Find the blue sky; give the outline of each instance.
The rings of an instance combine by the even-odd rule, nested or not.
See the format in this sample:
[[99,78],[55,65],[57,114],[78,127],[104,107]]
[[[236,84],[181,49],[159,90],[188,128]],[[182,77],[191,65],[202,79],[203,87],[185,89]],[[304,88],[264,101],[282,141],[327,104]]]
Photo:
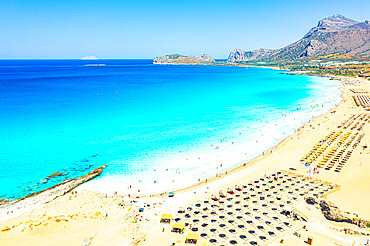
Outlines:
[[261,48],[279,48],[299,39],[322,18],[339,13],[350,18],[361,21],[370,19],[370,0],[309,1],[299,0],[271,1],[267,0],[221,1],[214,0],[210,1],[177,0],[167,1],[122,1],[107,0],[103,1],[85,0],[43,1],[19,0],[15,1],[1,0],[0,5],[0,58],[79,58],[89,55],[93,55],[99,58],[148,58],[173,53],[188,55],[199,55],[207,53],[216,58],[227,58],[229,52],[235,48],[246,50]]

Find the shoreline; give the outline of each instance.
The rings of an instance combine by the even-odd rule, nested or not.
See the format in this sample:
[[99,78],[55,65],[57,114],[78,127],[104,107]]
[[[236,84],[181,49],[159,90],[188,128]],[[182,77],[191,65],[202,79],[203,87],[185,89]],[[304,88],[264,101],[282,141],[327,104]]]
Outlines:
[[[325,113],[321,114],[297,127],[293,134],[286,137],[270,148],[270,151],[228,171],[227,174],[175,191],[175,197],[168,197],[168,192],[149,196],[130,197],[119,195],[108,195],[103,192],[83,191],[83,185],[78,189],[78,195],[70,192],[44,205],[24,213],[19,216],[0,223],[0,231],[3,227],[0,238],[0,243],[15,242],[27,240],[29,246],[39,245],[47,241],[56,245],[62,245],[60,240],[68,234],[68,241],[75,246],[89,238],[91,245],[105,245],[108,239],[114,245],[171,245],[172,241],[179,245],[184,245],[178,241],[180,236],[170,232],[174,221],[169,225],[164,225],[159,223],[162,214],[170,213],[175,215],[180,207],[195,206],[199,201],[209,200],[212,195],[236,185],[246,184],[280,171],[284,173],[291,173],[296,176],[307,177],[307,168],[299,161],[302,156],[306,154],[319,139],[325,137],[331,130],[340,131],[337,126],[354,114],[370,114],[362,108],[355,106],[350,89],[353,85],[340,80],[341,85],[338,89],[341,96],[341,101],[332,107]],[[359,160],[366,160],[366,156],[361,154],[361,148],[358,147],[342,172],[337,173],[320,169],[320,174],[315,174],[312,180],[335,185],[334,189],[325,192],[323,198],[328,204],[332,202],[345,213],[350,212],[359,218],[370,218],[367,206],[370,199],[366,197],[368,190],[366,185],[370,165],[358,166]],[[315,244],[322,245],[330,245],[337,241],[342,245],[349,245],[355,241],[364,243],[364,236],[347,235],[344,231],[348,229],[368,233],[369,229],[360,228],[343,222],[333,222],[326,219],[322,213],[313,206],[302,202],[292,205],[307,221],[302,225],[310,231],[293,227],[282,234],[268,241],[269,245],[275,246],[280,245],[279,240],[284,239],[286,246],[307,245],[304,241],[309,236],[313,236]],[[368,121],[363,131],[356,130],[356,134],[365,133],[364,142],[370,141],[369,134],[370,126]],[[362,88],[370,90],[370,84],[368,79],[366,84],[361,84]],[[300,240],[292,231],[301,233],[304,237]],[[267,245],[266,242],[259,241],[257,245]],[[200,238],[200,245],[208,239]],[[191,231],[187,228],[182,238]],[[140,212],[138,208],[143,208],[145,212]],[[345,132],[351,132],[348,128]]]
[[[345,102],[345,99],[343,95],[343,91],[344,85],[341,80],[335,79],[342,85],[337,89],[341,91],[340,92],[341,101],[335,105],[326,112],[314,117],[310,120],[302,124],[296,129],[295,129],[293,134],[287,136],[279,141],[278,143],[264,151],[265,154],[261,154],[249,160],[247,160],[242,164],[233,168],[227,170],[218,176],[214,176],[210,178],[190,186],[175,190],[167,191],[169,192],[156,193],[151,195],[133,196],[137,199],[151,198],[156,197],[161,197],[167,195],[171,192],[176,193],[174,194],[180,193],[184,193],[203,186],[203,185],[210,184],[228,176],[241,171],[245,169],[270,156],[273,152],[278,150],[281,148],[292,138],[299,135],[306,128],[308,124],[312,124],[321,118],[327,115],[332,113],[334,110]],[[327,77],[327,76],[308,75],[302,74],[306,76]],[[265,67],[270,69],[270,67]]]
[[[67,179],[66,180],[51,187],[28,195],[22,198],[11,200],[4,200],[0,201],[0,221],[4,219],[8,219],[18,215],[24,212],[47,203],[48,203],[57,198],[65,195],[81,185],[99,176],[107,165],[104,165],[93,170],[87,174],[77,178],[71,180]],[[4,213],[6,209],[6,214]],[[14,210],[16,212],[13,214]]]
[[[340,78],[334,79],[339,86],[337,90],[341,99],[339,102],[324,112],[316,116],[311,116],[309,120],[300,124],[297,128],[294,129],[290,135],[286,136],[279,141],[275,144],[268,148],[263,150],[263,153],[258,154],[254,157],[250,159],[245,159],[238,162],[240,164],[236,166],[232,165],[233,167],[226,169],[214,176],[207,178],[203,178],[199,181],[191,185],[176,189],[167,189],[161,192],[155,192],[151,194],[145,194],[141,195],[134,192],[126,192],[129,194],[122,194],[118,193],[119,195],[126,196],[137,199],[157,197],[162,197],[169,194],[170,192],[179,193],[184,193],[191,190],[198,188],[204,185],[209,184],[216,181],[228,176],[233,173],[241,171],[248,167],[249,167],[264,159],[270,155],[275,151],[279,149],[285,145],[290,139],[300,134],[305,128],[308,124],[313,123],[320,118],[331,113],[335,109],[340,105],[344,103],[344,99],[343,92],[342,88],[345,86],[342,82]],[[100,192],[108,194],[113,194],[113,192],[104,192],[100,190],[90,189],[89,188],[85,190]],[[334,78],[325,76],[309,75],[304,74],[302,75],[313,77]],[[268,69],[273,69],[270,67],[265,67]],[[85,189],[82,185],[81,190]],[[176,64],[169,64],[172,65],[178,65]]]
[[[334,79],[340,84],[339,91],[341,99],[338,103],[329,109],[327,111],[316,116],[312,116],[310,120],[302,123],[298,127],[293,130],[293,133],[283,138],[278,142],[272,146],[268,148],[263,150],[264,151],[253,158],[240,161],[241,164],[237,165],[238,166],[230,165],[234,167],[223,170],[222,172],[215,176],[210,177],[206,179],[188,186],[183,187],[178,189],[165,191],[161,192],[154,192],[153,194],[149,194],[139,195],[137,194],[131,195],[130,191],[129,194],[120,194],[124,196],[129,196],[139,198],[160,197],[170,192],[181,193],[194,189],[203,185],[208,184],[223,178],[231,174],[242,170],[257,163],[259,161],[269,156],[272,152],[277,150],[283,146],[291,138],[295,136],[300,134],[309,123],[312,123],[322,116],[326,115],[342,104],[344,100],[343,95],[342,89],[344,85],[340,79],[341,78],[334,78],[330,76],[323,76],[302,74],[302,75],[314,77],[322,77]],[[46,191],[55,187],[63,183],[63,182],[49,188],[36,192],[38,193],[36,194]],[[20,199],[14,199],[10,201],[18,201],[23,200],[28,198],[32,194],[30,194]],[[282,70],[282,69],[271,67],[262,67],[264,68],[278,70]],[[91,189],[87,189],[91,191],[97,192],[108,193],[102,191]],[[84,189],[83,184],[88,183],[89,180],[82,184],[79,188]],[[170,65],[183,65],[181,64],[167,64]],[[0,199],[0,210],[2,204]],[[194,65],[192,64],[185,64],[188,65]],[[207,65],[213,65],[212,63]],[[284,70],[288,72],[290,71]]]

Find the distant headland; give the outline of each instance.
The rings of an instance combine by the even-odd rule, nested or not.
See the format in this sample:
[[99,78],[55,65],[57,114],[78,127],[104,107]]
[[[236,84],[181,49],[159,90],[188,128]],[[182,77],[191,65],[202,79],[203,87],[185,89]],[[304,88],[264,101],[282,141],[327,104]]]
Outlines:
[[191,56],[185,56],[178,54],[171,54],[169,55],[168,55],[157,57],[153,59],[153,64],[176,64],[180,65],[184,64],[197,65],[207,65],[215,63],[215,61],[211,56],[207,54],[203,54],[201,57]]
[[200,57],[190,56],[184,56],[177,54],[168,55],[154,58],[153,64],[170,64],[177,65],[181,64],[192,65],[242,66],[261,67],[268,67],[292,71],[305,74],[327,76],[348,76],[355,77],[370,78],[369,64],[370,54],[370,23],[366,20],[362,22],[350,19],[339,14],[321,19],[316,26],[312,27],[301,39],[297,41],[279,49],[261,49],[246,51],[239,49],[235,49],[230,52],[226,62],[215,61],[208,55],[204,55]]
[[[314,59],[338,58],[339,59],[347,58],[351,59],[368,60],[370,56],[370,25],[368,21],[359,22],[338,14],[321,19],[316,26],[310,29],[303,38],[293,43],[279,49],[261,49],[246,51],[239,49],[235,49],[229,53],[227,63],[264,62],[277,62],[281,63],[294,61],[295,62]],[[158,64],[211,64],[215,62],[209,55],[202,55],[201,57],[189,56],[184,56],[175,54],[155,58],[153,63]]]

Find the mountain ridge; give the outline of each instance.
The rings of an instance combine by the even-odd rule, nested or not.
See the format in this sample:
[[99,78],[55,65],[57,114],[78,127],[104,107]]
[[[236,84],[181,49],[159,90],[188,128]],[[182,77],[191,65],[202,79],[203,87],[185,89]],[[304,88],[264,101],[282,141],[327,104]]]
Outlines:
[[261,49],[249,51],[244,51],[240,49],[233,50],[229,55],[228,62],[242,62],[258,60],[274,61],[302,59],[327,55],[335,53],[346,54],[350,54],[360,56],[370,56],[370,25],[368,21],[360,22],[351,19],[339,14],[337,14],[332,16],[326,17],[320,20],[316,26],[312,28],[299,40],[279,49],[273,50],[265,49]]

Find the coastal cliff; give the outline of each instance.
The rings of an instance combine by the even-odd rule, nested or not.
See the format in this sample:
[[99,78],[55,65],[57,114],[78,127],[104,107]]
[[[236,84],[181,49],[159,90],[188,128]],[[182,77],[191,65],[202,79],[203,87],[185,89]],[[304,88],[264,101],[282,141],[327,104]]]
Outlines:
[[235,49],[230,53],[228,58],[228,62],[236,62],[249,61],[262,59],[268,57],[274,52],[273,50],[265,49],[260,49],[253,51],[244,51],[240,49]]
[[228,62],[241,62],[257,60],[272,61],[281,61],[303,59],[316,57],[323,58],[334,54],[337,55],[347,55],[361,57],[368,57],[370,54],[370,26],[369,21],[359,22],[338,14],[328,17],[326,17],[319,21],[317,25],[309,30],[304,37],[297,41],[282,48],[274,50],[261,49],[250,51],[245,51],[238,49],[233,50],[229,55]]
[[210,64],[215,63],[215,61],[211,56],[207,54],[203,54],[201,57],[191,56],[185,56],[178,54],[169,54],[171,55],[160,56],[162,57],[157,57],[153,59],[153,64],[176,64],[180,65],[184,64],[193,65],[197,65]]

